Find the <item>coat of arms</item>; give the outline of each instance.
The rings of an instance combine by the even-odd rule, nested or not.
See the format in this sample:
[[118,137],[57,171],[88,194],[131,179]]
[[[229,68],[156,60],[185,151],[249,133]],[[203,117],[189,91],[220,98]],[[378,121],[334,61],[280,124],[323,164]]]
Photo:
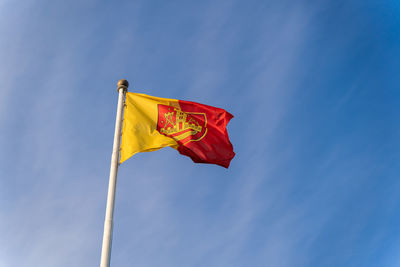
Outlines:
[[164,135],[172,138],[179,143],[183,144],[187,143],[191,141],[198,141],[202,139],[205,135],[207,131],[206,125],[207,123],[206,115],[203,113],[186,112],[176,107],[166,105],[158,104],[158,114],[157,131]]

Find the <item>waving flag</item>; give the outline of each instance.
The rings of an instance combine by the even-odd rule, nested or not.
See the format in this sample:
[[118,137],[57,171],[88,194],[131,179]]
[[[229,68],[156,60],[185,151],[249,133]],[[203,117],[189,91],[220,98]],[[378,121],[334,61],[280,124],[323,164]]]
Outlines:
[[142,152],[154,151],[164,147],[169,146],[179,151],[180,154],[188,156],[196,163],[207,163],[216,164],[228,168],[231,161],[235,154],[226,129],[227,124],[233,117],[231,114],[223,109],[193,102],[149,96],[144,94],[132,93],[128,92],[126,94],[121,147],[121,163],[137,153]]

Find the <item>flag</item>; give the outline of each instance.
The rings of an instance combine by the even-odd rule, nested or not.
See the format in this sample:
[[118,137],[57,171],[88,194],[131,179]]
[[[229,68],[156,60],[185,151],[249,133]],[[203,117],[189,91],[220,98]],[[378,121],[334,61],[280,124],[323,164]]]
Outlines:
[[231,161],[235,154],[226,129],[227,124],[234,116],[223,109],[193,102],[173,99],[154,97],[148,95],[128,92],[126,95],[121,146],[121,154],[120,163],[124,162],[133,155],[139,152],[145,152],[154,151],[168,146],[174,148],[181,154],[190,157],[195,163],[205,163],[216,164],[228,168]]

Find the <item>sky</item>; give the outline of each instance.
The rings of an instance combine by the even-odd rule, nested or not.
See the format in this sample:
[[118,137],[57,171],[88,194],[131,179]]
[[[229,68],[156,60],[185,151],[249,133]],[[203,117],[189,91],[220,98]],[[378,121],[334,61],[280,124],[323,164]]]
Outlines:
[[129,91],[202,103],[223,108],[235,115],[227,127],[236,155],[228,169],[213,165],[197,164],[170,148],[135,155],[120,166],[117,185],[111,266],[228,267],[400,266],[400,110],[400,3],[396,1],[345,0],[297,1],[282,0],[124,1],[84,0],[0,0],[0,267],[30,267],[99,266],[117,102],[116,82],[123,78],[130,82]]

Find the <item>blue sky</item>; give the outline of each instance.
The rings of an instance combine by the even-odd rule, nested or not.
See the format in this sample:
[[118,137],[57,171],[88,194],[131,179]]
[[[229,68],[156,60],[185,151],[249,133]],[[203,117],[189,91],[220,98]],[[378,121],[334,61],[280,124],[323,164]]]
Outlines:
[[130,91],[165,97],[194,101],[224,108],[236,116],[227,127],[236,153],[229,170],[216,166],[193,163],[170,148],[136,155],[120,166],[117,189],[112,260],[112,266],[205,266],[209,267],[364,266],[400,266],[400,253],[400,140],[399,112],[400,100],[400,5],[398,1],[286,1],[94,1],[0,0],[0,267],[19,266],[63,267],[68,266],[98,266],[99,262],[117,101],[116,83],[121,77],[130,80]]

